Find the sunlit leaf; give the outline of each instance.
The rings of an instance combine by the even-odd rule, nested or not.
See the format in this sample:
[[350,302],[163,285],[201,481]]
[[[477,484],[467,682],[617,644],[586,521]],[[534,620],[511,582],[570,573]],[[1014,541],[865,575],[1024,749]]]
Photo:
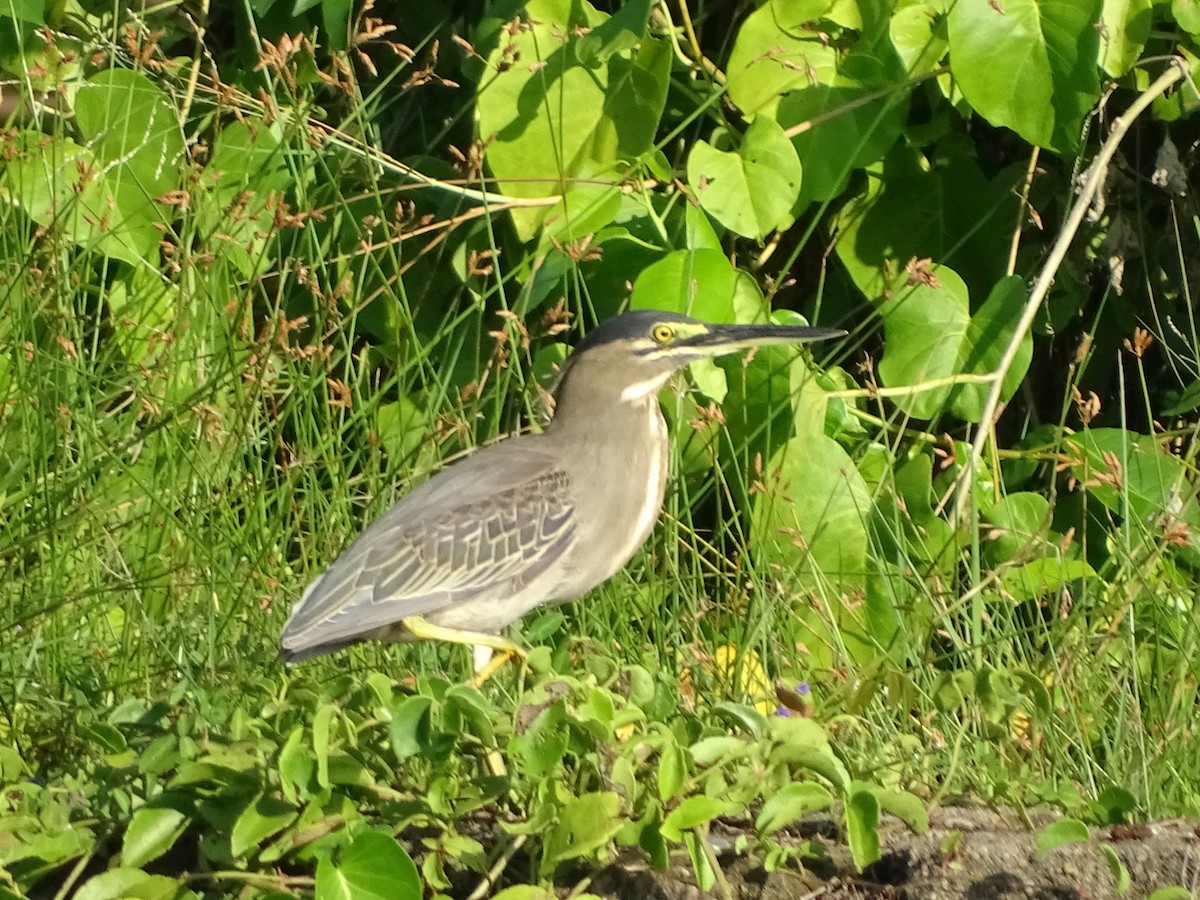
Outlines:
[[828,808],[834,801],[833,795],[825,788],[813,782],[796,782],[787,785],[766,798],[755,822],[755,827],[762,835],[769,835],[790,824],[809,812]]
[[1071,818],[1062,818],[1048,825],[1039,833],[1036,843],[1036,857],[1040,859],[1048,855],[1056,849],[1066,844],[1086,842],[1090,836],[1090,832],[1087,826],[1079,820]]
[[720,150],[704,141],[698,141],[692,148],[688,161],[688,181],[702,207],[727,228],[743,236],[761,239],[774,230],[785,228],[792,222],[791,209],[799,194],[801,179],[801,166],[795,150],[777,122],[761,115],[748,128],[740,147],[733,151]]
[[857,791],[845,801],[846,836],[855,865],[860,871],[880,858],[881,854],[879,833],[880,808],[877,799],[871,793],[864,791]]
[[1100,94],[1096,65],[1100,40],[1097,27],[1103,0],[1007,0],[1002,4],[979,0],[963,0],[952,5],[949,14],[949,45],[954,74],[970,105],[993,124],[1009,127],[1034,145],[1068,151],[1077,147],[1082,120]]
[[707,823],[725,811],[726,803],[716,798],[704,796],[694,796],[686,799],[666,816],[661,829],[663,836],[669,841],[680,841],[683,832]]
[[419,876],[415,865],[405,850],[388,834],[375,831],[367,831],[357,834],[336,864],[329,856],[322,859],[317,867],[315,900],[420,900],[422,892]]

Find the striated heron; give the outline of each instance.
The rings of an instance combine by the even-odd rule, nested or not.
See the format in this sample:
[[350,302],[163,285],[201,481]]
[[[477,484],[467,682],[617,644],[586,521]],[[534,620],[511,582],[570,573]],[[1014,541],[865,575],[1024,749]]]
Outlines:
[[281,638],[285,660],[292,663],[366,640],[438,639],[476,646],[477,684],[485,679],[506,659],[523,651],[497,632],[536,607],[579,597],[617,572],[646,540],[661,512],[668,472],[668,435],[657,397],[671,374],[690,363],[758,345],[798,343],[841,336],[836,329],[765,325],[717,325],[662,311],[633,311],[613,319],[588,334],[567,360],[556,391],[556,413],[543,433],[516,436],[487,447],[440,473],[402,498],[369,527],[305,591],[284,627]]

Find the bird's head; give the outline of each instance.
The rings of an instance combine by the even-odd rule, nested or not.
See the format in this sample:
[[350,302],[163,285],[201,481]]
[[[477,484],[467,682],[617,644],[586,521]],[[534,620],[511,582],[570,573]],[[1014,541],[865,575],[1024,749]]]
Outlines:
[[652,310],[638,310],[625,313],[606,322],[586,335],[568,359],[564,378],[576,383],[571,386],[595,393],[616,393],[623,401],[636,402],[658,393],[672,373],[698,360],[716,357],[752,347],[775,344],[794,344],[843,336],[845,332],[839,329],[767,324],[711,324],[675,313]]

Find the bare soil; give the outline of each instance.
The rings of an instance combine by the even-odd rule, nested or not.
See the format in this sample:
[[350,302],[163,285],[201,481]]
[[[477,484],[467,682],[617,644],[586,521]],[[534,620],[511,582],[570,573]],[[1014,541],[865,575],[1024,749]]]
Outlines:
[[[768,873],[755,863],[731,854],[737,826],[713,827],[711,841],[721,860],[727,885],[706,893],[699,889],[685,860],[665,871],[654,871],[641,859],[621,859],[595,874],[588,891],[613,900],[696,900],[709,896],[751,900],[863,900],[870,897],[903,900],[1006,900],[1023,897],[1038,900],[1137,900],[1162,887],[1180,886],[1200,897],[1200,822],[1176,820],[1146,825],[1093,828],[1090,841],[1063,845],[1039,859],[1035,848],[1038,831],[1056,817],[1050,813],[1031,815],[1032,830],[1016,816],[983,809],[951,808],[933,812],[929,832],[915,836],[899,821],[886,819],[881,827],[882,859],[862,873],[856,873],[840,829],[831,818],[816,817],[803,821],[786,836],[787,841],[817,843],[828,857],[798,871]],[[1122,895],[1101,845],[1109,845],[1129,872],[1130,890]]]

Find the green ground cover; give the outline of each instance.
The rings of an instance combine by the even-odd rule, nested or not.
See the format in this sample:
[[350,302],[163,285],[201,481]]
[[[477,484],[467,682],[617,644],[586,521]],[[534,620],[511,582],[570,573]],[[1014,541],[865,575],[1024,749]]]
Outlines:
[[[805,811],[836,808],[858,863],[873,861],[881,810],[921,828],[928,807],[959,801],[1054,806],[1090,824],[1198,813],[1195,430],[1200,399],[1200,337],[1191,305],[1198,235],[1192,193],[1197,19],[1190,3],[778,0],[750,8],[718,3],[349,4],[343,0],[128,5],[23,1],[0,5],[0,442],[0,897],[420,896],[568,882],[585,892],[587,866],[626,846],[658,866],[675,854],[716,892],[723,880],[705,834],[715,819],[746,820],[742,850],[783,868],[818,849],[786,847],[775,836]],[[475,446],[545,422],[554,375],[574,336],[628,307],[676,310],[714,321],[806,321],[849,329],[846,341],[798,353],[776,349],[693,367],[661,396],[675,446],[666,510],[653,538],[625,570],[579,603],[528,615],[517,632],[534,649],[528,667],[474,690],[462,648],[365,646],[284,671],[277,636],[291,604],[349,540],[409,487]]]

